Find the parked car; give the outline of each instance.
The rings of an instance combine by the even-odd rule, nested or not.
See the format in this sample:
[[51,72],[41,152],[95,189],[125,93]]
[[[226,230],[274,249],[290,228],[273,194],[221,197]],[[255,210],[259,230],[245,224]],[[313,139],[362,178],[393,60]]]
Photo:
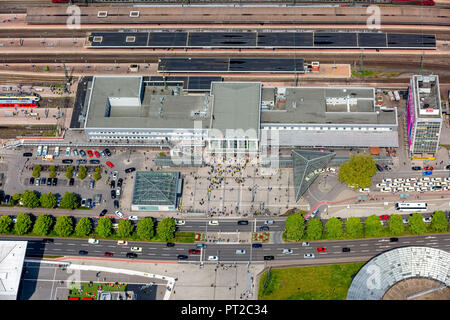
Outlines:
[[383,171],[383,167],[382,167],[378,164],[376,164],[376,167],[378,171],[382,172]]
[[248,225],[248,221],[246,220],[240,220],[236,223],[239,225]]
[[65,156],[70,156],[70,147],[67,147],[66,149]]
[[91,189],[95,187],[95,181],[93,178],[90,182],[90,185],[89,186]]
[[93,154],[91,150],[87,150],[88,155],[89,157],[93,157]]
[[73,149],[72,151],[75,156],[78,156],[79,153],[77,149]]
[[431,171],[435,169],[431,166],[426,166],[425,165],[424,170],[429,171],[427,170]]
[[119,201],[118,200],[114,200],[114,208],[117,209],[119,208]]
[[30,185],[33,185],[35,181],[35,178],[34,177],[30,177],[29,182]]
[[448,165],[444,168],[447,170],[450,170],[450,165]]
[[409,222],[410,221],[406,218],[403,219],[403,224],[408,224]]
[[24,153],[23,152],[23,157],[31,157],[34,155],[32,153],[28,152]]
[[99,215],[100,217],[104,216],[107,212],[107,209],[103,209],[100,213]]
[[270,255],[272,256],[264,256],[264,260],[274,260],[274,256]]
[[186,222],[183,220],[178,220],[177,218],[176,223],[177,226],[185,225]]
[[115,182],[113,179],[110,183],[110,188],[113,189],[115,188]]
[[121,179],[120,177],[117,182],[117,186],[120,187],[122,187],[123,181],[122,177]]
[[119,186],[116,191],[116,196],[120,196],[121,194],[121,189]]
[[114,199],[116,198],[116,194],[115,190],[111,190],[111,198]]
[[413,166],[411,169],[415,171],[420,171],[421,169],[421,167],[419,166]]
[[382,220],[386,220],[389,219],[389,215],[382,215],[378,217]]
[[101,162],[99,160],[93,159],[94,160],[89,160],[89,163],[92,164],[98,164]]
[[66,164],[70,164],[74,162],[73,161],[72,159],[64,159],[63,158],[62,163]]
[[345,248],[342,248],[342,252],[350,252],[351,250],[351,249],[347,247],[343,247]]
[[86,164],[87,162],[87,160],[85,159],[77,159],[76,162],[78,164]]
[[52,181],[52,186],[57,186],[58,178],[53,178]]
[[38,186],[40,185],[40,178],[36,178],[35,181],[35,185]]
[[431,221],[432,221],[430,217],[424,217],[423,220],[425,223],[431,223]]
[[69,182],[69,186],[73,186],[74,184],[74,178],[70,178]]
[[79,151],[81,156],[84,157],[86,156],[86,152],[83,150],[81,150]]
[[46,179],[47,178],[43,177],[41,179],[41,183],[40,181],[41,185],[46,185]]
[[4,198],[4,204],[9,204],[11,199],[11,196],[9,195],[5,195]]
[[53,181],[53,179],[52,178],[48,178],[47,181],[47,186],[51,186]]
[[109,149],[107,147],[105,150],[104,148],[104,152],[109,158],[111,155],[111,153]]
[[109,168],[113,168],[115,166],[109,161],[107,161],[106,164]]
[[97,158],[100,158],[101,155],[100,154],[96,149],[94,152],[94,153]]
[[113,174],[113,180],[117,180],[118,175],[118,171],[114,171]]
[[123,216],[124,216],[122,212],[118,210],[117,211],[116,209],[115,214],[121,218],[123,218]]
[[125,173],[130,173],[135,171],[136,169],[134,167],[130,167],[130,168],[125,169]]
[[129,216],[128,219],[134,221],[138,221],[139,219],[139,217],[137,216]]

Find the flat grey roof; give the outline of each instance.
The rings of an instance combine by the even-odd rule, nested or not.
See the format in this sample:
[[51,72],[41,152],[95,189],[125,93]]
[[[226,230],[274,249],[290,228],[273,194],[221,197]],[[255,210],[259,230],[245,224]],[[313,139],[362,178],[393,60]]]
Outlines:
[[211,93],[213,101],[213,113],[211,121],[211,128],[220,130],[225,136],[227,129],[235,130],[242,129],[243,131],[252,130],[257,134],[256,139],[259,139],[259,114],[261,95],[261,82],[232,82],[228,83],[220,82],[212,82],[212,88]]
[[16,300],[22,272],[24,261],[27,245],[27,241],[0,241],[0,300]]
[[[289,87],[285,89],[285,94],[281,93],[283,89],[277,88],[278,96],[273,103],[269,111],[262,107],[261,118],[261,123],[266,124],[366,124],[396,124],[396,112],[384,112],[375,106],[374,88],[342,87],[334,87],[330,88],[320,87]],[[267,99],[271,94],[262,94]],[[269,91],[273,88],[267,88]]]
[[[181,93],[178,96],[173,94],[173,88],[164,89],[164,87],[144,86],[142,81],[142,77],[94,77],[87,118],[85,128],[166,128],[171,129],[194,128],[194,120],[202,120],[202,127],[206,129],[209,124],[210,114],[210,106],[205,107],[205,95],[190,95],[186,96]],[[131,98],[123,100],[124,105],[116,106],[112,106],[108,112],[107,102],[110,97]],[[203,113],[195,115],[195,111]],[[141,102],[136,104],[137,100]]]

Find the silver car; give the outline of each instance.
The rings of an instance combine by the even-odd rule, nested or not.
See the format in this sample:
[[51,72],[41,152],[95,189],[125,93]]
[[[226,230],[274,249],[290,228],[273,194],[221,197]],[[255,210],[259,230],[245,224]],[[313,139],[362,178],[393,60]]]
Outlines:
[[307,247],[305,246],[310,246],[310,243],[308,242],[302,242],[302,246]]
[[293,250],[291,249],[283,249],[282,252],[284,254],[292,254],[293,252]]
[[312,253],[306,253],[305,255],[304,253],[304,258],[315,258],[315,255]]

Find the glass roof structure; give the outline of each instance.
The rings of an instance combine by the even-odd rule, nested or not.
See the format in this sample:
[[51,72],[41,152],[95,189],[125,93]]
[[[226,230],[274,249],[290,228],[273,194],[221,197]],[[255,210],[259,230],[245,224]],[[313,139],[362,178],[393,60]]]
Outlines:
[[297,202],[300,198],[318,176],[323,168],[326,166],[335,155],[335,153],[327,152],[314,151],[304,150],[297,150],[293,149],[292,152],[293,165],[294,179],[294,184],[295,198]]
[[135,183],[132,198],[132,205],[148,206],[171,205],[176,205],[179,178],[180,174],[179,172],[169,172],[137,171],[135,178]]

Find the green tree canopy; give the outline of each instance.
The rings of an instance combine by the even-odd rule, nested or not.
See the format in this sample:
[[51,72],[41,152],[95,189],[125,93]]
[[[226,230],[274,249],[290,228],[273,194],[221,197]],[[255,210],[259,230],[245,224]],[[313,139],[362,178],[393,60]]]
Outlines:
[[46,194],[41,194],[40,199],[40,203],[41,207],[46,208],[55,208],[57,204],[57,200],[55,195],[51,193],[44,193]]
[[327,234],[327,238],[331,239],[342,238],[344,233],[343,224],[343,222],[339,219],[335,217],[333,217],[329,219],[325,225],[326,233]]
[[39,198],[38,197],[34,191],[29,190],[25,190],[22,194],[21,196],[21,200],[23,204],[23,206],[30,208],[34,208],[39,206],[40,204]]
[[62,237],[66,237],[70,236],[73,232],[74,230],[72,217],[68,216],[58,216],[55,225],[54,230],[58,235]]
[[92,222],[89,218],[85,217],[84,217],[80,219],[76,225],[75,230],[75,234],[78,236],[85,236],[89,235],[92,231]]
[[366,235],[374,237],[377,237],[382,236],[384,228],[380,221],[381,221],[379,217],[376,215],[371,215],[364,220],[365,230]]
[[313,240],[318,240],[322,238],[323,234],[323,224],[321,220],[322,219],[315,218],[311,219],[307,222],[307,230],[306,232],[308,239]]
[[157,234],[159,238],[163,241],[168,241],[174,238],[176,227],[175,219],[167,217],[158,222],[157,227]]
[[431,219],[431,227],[433,231],[441,232],[445,232],[447,231],[449,227],[449,223],[447,220],[443,211],[436,211],[433,215]]
[[349,186],[353,186],[355,190],[358,188],[365,188],[371,186],[371,178],[376,172],[376,167],[375,162],[370,154],[351,154],[349,160],[341,165],[338,174],[338,178],[341,183],[345,183]]
[[49,174],[49,178],[54,178],[56,175],[56,167],[53,165],[51,165],[49,171],[50,169]]
[[12,224],[12,220],[9,216],[5,215],[1,215],[3,216],[0,216],[0,234],[5,233],[9,233],[11,230]]
[[304,235],[305,231],[305,220],[303,217],[304,212],[299,212],[287,217],[285,227],[285,234],[286,238],[292,240],[296,241],[300,241]]
[[137,229],[136,231],[139,238],[139,239],[144,240],[149,240],[154,237],[155,234],[154,225],[153,219],[149,217],[145,217],[147,218],[140,219],[137,224]]
[[52,217],[49,215],[39,215],[36,220],[34,224],[33,231],[35,234],[44,236],[48,234],[50,231],[53,221]]
[[14,225],[14,230],[17,235],[23,235],[27,233],[31,230],[32,223],[31,219],[29,215],[25,213],[19,213],[17,216],[17,220],[15,224]]
[[95,230],[97,234],[101,237],[105,238],[109,237],[112,233],[112,223],[110,219],[106,217],[102,217],[98,219],[98,221],[97,226]]
[[74,209],[78,208],[79,205],[78,200],[75,194],[74,193],[66,192],[62,198],[60,203],[60,207],[66,209]]
[[364,230],[364,226],[361,221],[362,220],[358,217],[351,217],[346,220],[345,227],[346,225],[346,234],[352,238],[362,238]]
[[71,166],[69,166],[66,168],[66,172],[65,177],[68,179],[72,178],[73,172],[73,167]]
[[394,214],[390,216],[388,223],[389,232],[394,235],[402,235],[404,231],[404,227],[402,215]]
[[409,221],[408,226],[411,232],[417,235],[425,234],[424,233],[428,231],[427,230],[428,228],[426,224],[423,220],[423,219],[422,215],[418,213],[414,213],[409,219]]
[[82,180],[86,178],[86,174],[87,170],[86,167],[82,166],[80,166],[78,170],[78,177],[81,181]]
[[12,195],[11,202],[13,205],[17,205],[19,202],[21,198],[21,194],[17,193],[15,193]]
[[93,179],[96,181],[100,180],[101,178],[101,171],[100,167],[96,167],[95,172],[93,175]]
[[42,167],[39,165],[35,165],[33,168],[32,176],[35,178],[39,177],[40,171],[41,173]]
[[130,237],[132,233],[134,228],[130,220],[126,220],[122,219],[124,220],[120,220],[118,224],[117,235],[122,238],[126,238]]

